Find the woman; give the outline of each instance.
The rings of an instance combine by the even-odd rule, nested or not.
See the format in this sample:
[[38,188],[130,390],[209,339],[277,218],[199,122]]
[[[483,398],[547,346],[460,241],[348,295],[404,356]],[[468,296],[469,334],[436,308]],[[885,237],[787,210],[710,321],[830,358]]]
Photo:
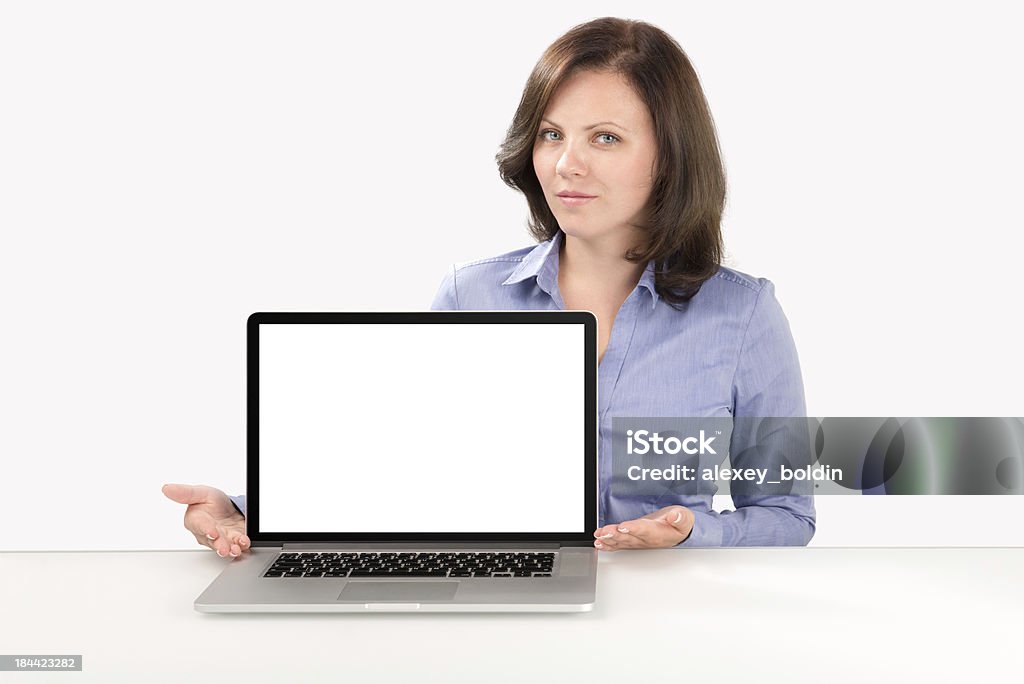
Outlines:
[[[722,267],[720,222],[725,200],[725,180],[714,126],[697,76],[682,50],[666,33],[646,23],[604,17],[575,27],[550,46],[533,70],[497,160],[503,180],[526,196],[537,246],[455,267],[445,278],[432,306],[437,310],[578,309],[591,311],[599,318],[600,528],[594,532],[596,548],[604,550],[693,546],[806,544],[814,533],[815,509],[809,497],[733,495],[737,511],[713,512],[710,496],[631,496],[613,491],[609,447],[614,416],[804,416],[802,381],[795,347],[771,282]],[[219,490],[168,485],[167,496],[190,505],[185,526],[222,555],[237,555],[249,547],[242,517]],[[243,497],[234,500],[244,510]]]

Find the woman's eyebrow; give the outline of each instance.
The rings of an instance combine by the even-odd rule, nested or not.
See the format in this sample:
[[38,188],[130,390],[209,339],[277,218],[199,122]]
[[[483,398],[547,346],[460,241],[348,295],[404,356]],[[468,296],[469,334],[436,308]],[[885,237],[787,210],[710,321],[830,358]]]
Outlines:
[[[610,125],[619,128],[624,131],[631,132],[629,129],[613,121],[601,121],[588,126],[583,130],[591,130],[598,127]],[[562,126],[544,117],[541,121],[558,128],[563,128]]]

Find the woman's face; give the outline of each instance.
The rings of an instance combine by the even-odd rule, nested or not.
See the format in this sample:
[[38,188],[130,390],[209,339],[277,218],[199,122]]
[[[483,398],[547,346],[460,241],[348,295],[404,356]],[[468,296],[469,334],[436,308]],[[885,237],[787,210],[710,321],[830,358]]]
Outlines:
[[556,90],[543,116],[533,150],[534,169],[549,206],[563,231],[576,238],[620,248],[636,245],[641,231],[633,226],[643,222],[651,191],[657,154],[657,145],[650,112],[625,79],[616,72],[580,71],[568,79]]

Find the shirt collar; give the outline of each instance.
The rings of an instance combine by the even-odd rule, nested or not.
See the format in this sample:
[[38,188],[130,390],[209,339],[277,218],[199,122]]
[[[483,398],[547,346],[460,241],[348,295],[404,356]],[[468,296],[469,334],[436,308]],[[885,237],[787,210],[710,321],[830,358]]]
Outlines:
[[552,297],[557,285],[560,246],[562,241],[562,232],[558,231],[552,239],[539,244],[528,253],[519,265],[502,284],[511,285],[533,278],[537,279],[538,286]]
[[653,310],[660,298],[655,286],[655,270],[654,261],[652,260],[647,263],[638,283],[638,286],[644,288],[649,292],[651,301],[651,309]]
[[[563,239],[563,233],[559,230],[552,239],[541,243],[532,249],[502,285],[510,285],[522,282],[531,278],[536,278],[538,286],[553,298],[557,285],[560,247]],[[639,280],[638,285],[650,293],[651,308],[654,308],[660,298],[655,287],[655,269],[653,260],[648,263]]]

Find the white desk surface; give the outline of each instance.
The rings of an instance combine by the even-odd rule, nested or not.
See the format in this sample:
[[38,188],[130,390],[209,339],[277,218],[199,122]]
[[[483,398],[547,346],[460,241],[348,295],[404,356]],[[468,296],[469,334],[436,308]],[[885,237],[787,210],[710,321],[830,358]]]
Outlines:
[[578,614],[504,614],[206,615],[195,612],[191,604],[227,561],[209,551],[0,553],[0,654],[83,654],[83,672],[35,673],[0,672],[0,681],[209,682],[419,681],[486,682],[580,681],[595,682],[741,681],[813,682],[922,680],[963,681],[994,677],[1018,680],[1020,648],[1024,647],[1024,548],[957,549],[785,548],[781,549],[705,549],[623,552],[601,556],[597,604],[593,612]]

